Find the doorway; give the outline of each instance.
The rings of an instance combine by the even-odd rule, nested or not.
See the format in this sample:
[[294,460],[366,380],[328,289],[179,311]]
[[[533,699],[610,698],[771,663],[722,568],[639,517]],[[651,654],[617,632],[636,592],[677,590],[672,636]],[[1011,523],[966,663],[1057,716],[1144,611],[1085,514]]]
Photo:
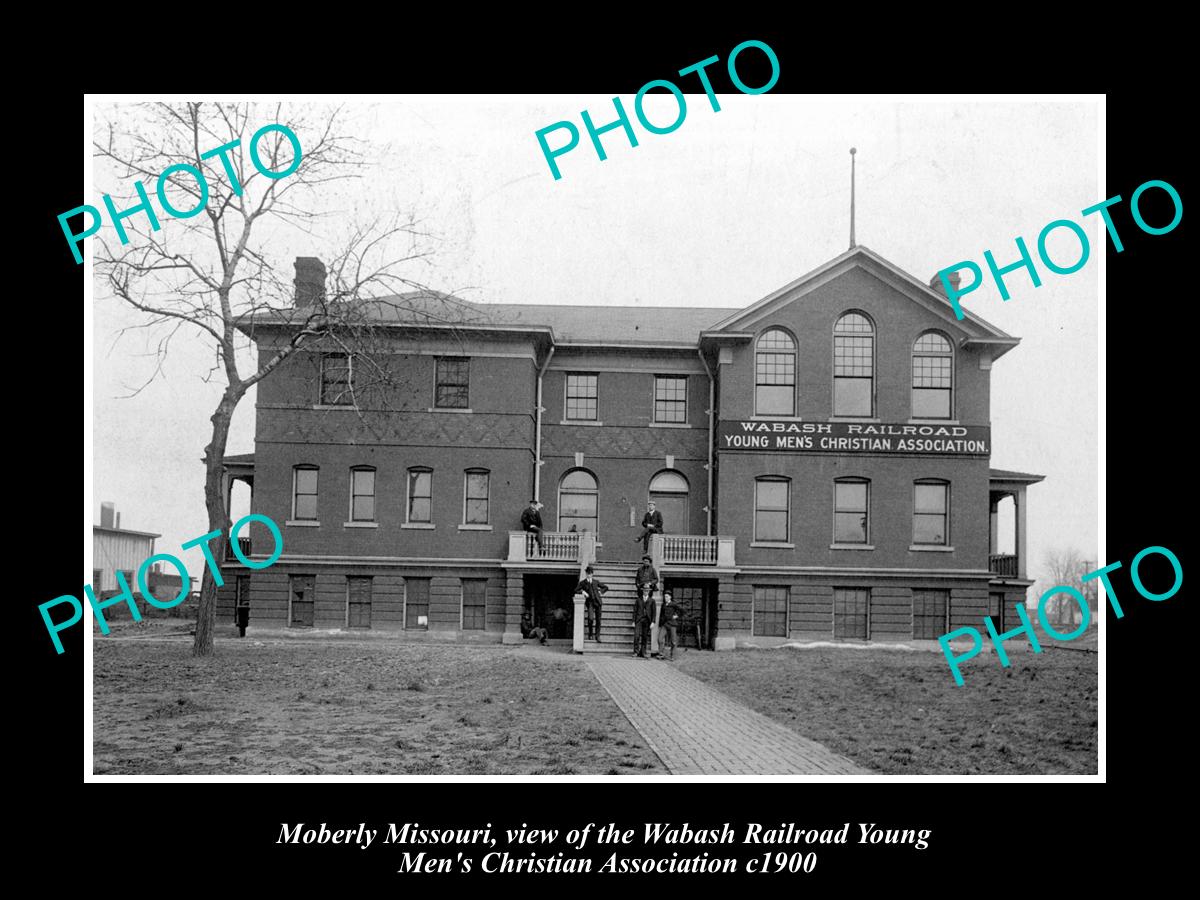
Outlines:
[[679,646],[697,649],[713,649],[717,629],[717,590],[715,582],[706,580],[684,580],[670,579],[665,582],[665,587],[672,592],[674,602],[681,607],[683,620],[678,630],[677,638]]
[[655,475],[651,480],[648,493],[649,499],[655,503],[658,511],[662,514],[664,533],[687,535],[690,531],[689,521],[688,482],[681,473],[671,470],[664,470]]
[[524,578],[525,610],[531,618],[533,626],[546,628],[549,640],[573,640],[573,619],[574,611],[573,590],[578,580],[573,574],[526,574]]

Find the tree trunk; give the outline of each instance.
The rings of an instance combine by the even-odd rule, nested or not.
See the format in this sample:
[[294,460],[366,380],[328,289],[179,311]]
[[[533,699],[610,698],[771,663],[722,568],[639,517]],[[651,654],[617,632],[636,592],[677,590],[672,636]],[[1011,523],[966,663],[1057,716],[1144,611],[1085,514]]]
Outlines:
[[[211,418],[213,425],[212,440],[205,449],[205,501],[209,532],[219,532],[219,537],[213,539],[208,545],[217,566],[225,559],[228,536],[231,524],[224,489],[224,470],[223,463],[232,416],[239,398],[228,388]],[[193,656],[207,656],[212,654],[217,602],[217,585],[210,566],[205,562],[197,616]]]

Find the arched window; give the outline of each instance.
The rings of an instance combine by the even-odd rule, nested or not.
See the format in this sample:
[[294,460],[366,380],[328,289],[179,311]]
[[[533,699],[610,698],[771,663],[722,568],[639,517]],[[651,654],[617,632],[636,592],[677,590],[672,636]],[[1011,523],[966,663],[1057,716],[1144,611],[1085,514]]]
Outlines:
[[655,503],[657,509],[663,516],[664,533],[689,534],[689,514],[688,503],[689,485],[685,476],[676,470],[662,470],[651,479],[649,486],[649,499]]
[[869,417],[873,415],[874,383],[874,355],[875,333],[871,320],[862,313],[848,312],[840,317],[835,324],[833,341],[834,359],[834,396],[833,411],[835,416]]
[[870,483],[867,479],[857,478],[841,478],[834,481],[834,542],[841,544],[869,544],[869,505]]
[[316,521],[318,517],[317,508],[318,475],[319,467],[311,465],[298,465],[293,468],[294,476],[292,520]]
[[432,474],[432,469],[425,467],[410,467],[408,471],[407,524],[431,524]]
[[762,333],[756,344],[755,369],[755,414],[793,416],[795,412],[796,341],[788,332],[778,328],[772,328]]
[[350,522],[370,522],[375,520],[375,471],[374,467],[360,466],[351,469],[350,478]]
[[917,545],[946,545],[950,544],[948,531],[949,521],[950,483],[945,481],[932,479],[923,479],[914,483],[913,543]]
[[952,418],[953,404],[953,346],[941,332],[928,331],[920,335],[914,344],[912,356],[912,418],[947,419]]
[[598,531],[598,488],[595,476],[585,469],[574,469],[567,472],[560,481],[558,501],[558,531],[568,532],[574,527],[577,532],[590,531],[594,533]]
[[790,479],[776,476],[766,476],[755,479],[755,507],[754,541],[786,543],[789,539],[789,507]]

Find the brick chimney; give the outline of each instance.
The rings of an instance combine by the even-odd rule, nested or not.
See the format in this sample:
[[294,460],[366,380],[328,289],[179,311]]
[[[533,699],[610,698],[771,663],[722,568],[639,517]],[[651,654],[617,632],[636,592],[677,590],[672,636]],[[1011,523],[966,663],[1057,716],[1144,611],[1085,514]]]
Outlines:
[[314,302],[323,299],[325,295],[326,269],[322,261],[314,257],[297,257],[295,263],[295,295],[294,304],[296,308],[312,306]]
[[101,505],[101,511],[100,516],[101,520],[100,525],[106,528],[115,528],[114,521],[115,506],[113,502],[105,501]]
[[[935,273],[930,280],[929,284],[931,288],[941,295],[946,296],[945,288],[939,275]],[[957,291],[961,280],[960,273],[956,270],[948,275],[948,279],[953,288]]]

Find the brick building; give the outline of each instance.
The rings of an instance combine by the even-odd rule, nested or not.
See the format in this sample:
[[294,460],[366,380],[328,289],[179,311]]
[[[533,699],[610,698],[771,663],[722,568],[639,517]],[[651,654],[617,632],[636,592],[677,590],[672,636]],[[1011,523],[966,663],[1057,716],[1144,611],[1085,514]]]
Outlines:
[[[412,297],[405,312],[382,306],[378,314],[391,349],[386,366],[406,385],[378,403],[367,396],[368,367],[341,353],[297,353],[258,386],[255,454],[226,459],[227,479],[252,485],[252,508],[281,524],[284,553],[271,568],[254,572],[228,561],[218,616],[231,623],[235,601],[251,605],[251,626],[393,629],[425,638],[516,642],[524,612],[559,637],[570,636],[572,586],[594,537],[597,578],[607,583],[602,649],[631,645],[632,572],[642,551],[638,524],[649,498],[663,511],[666,533],[651,544],[663,578],[688,611],[687,641],[717,648],[799,639],[922,640],[991,614],[1001,630],[1014,624],[1013,604],[1025,600],[1025,490],[1042,476],[990,469],[990,368],[1019,342],[970,313],[958,322],[943,294],[859,245],[748,307],[719,309],[478,304]],[[261,317],[245,327],[263,353],[290,337],[293,326]],[[297,304],[324,289],[325,271],[319,260],[297,260]],[[540,553],[519,525],[529,497],[539,497],[547,536]],[[1013,498],[1016,553],[998,553],[998,504]],[[253,556],[267,556],[271,535],[256,523],[248,540]]]

